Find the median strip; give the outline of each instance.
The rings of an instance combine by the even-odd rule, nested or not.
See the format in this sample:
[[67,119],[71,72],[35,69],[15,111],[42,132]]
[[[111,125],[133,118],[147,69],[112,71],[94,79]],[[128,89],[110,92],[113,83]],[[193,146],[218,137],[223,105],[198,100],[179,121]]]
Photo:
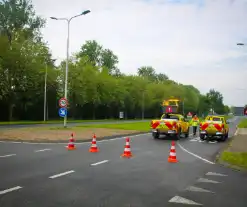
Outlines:
[[63,128],[65,127],[46,127],[24,128],[15,128],[10,130],[6,129],[1,129],[0,133],[1,141],[23,142],[44,143],[48,143],[67,142],[72,131],[75,135],[76,142],[81,142],[90,141],[93,133],[95,134],[98,140],[103,139],[113,138],[123,136],[127,136],[136,134],[145,133],[150,131],[149,121],[139,121],[141,122],[122,123],[116,122],[118,123],[98,124],[100,123],[94,124],[90,124],[71,127]]
[[76,171],[73,170],[69,171],[62,173],[54,175],[48,178],[53,179],[54,179],[59,177],[67,175],[75,172]]

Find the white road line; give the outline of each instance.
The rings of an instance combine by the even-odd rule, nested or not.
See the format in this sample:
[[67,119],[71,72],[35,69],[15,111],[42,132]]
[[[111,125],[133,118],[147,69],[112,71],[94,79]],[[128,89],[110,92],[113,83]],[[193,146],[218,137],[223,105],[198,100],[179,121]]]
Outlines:
[[203,192],[214,193],[214,192],[201,188],[193,186],[188,186],[190,187],[186,188],[187,191],[196,192]]
[[217,181],[216,181],[203,178],[200,178],[196,181],[206,183],[215,183],[213,184],[222,183]]
[[209,172],[207,173],[206,174],[206,175],[211,176],[229,176],[227,175],[213,172]]
[[184,148],[180,143],[177,143],[180,148],[184,151],[199,159],[200,159],[210,164],[215,164],[215,163],[208,160],[204,158],[200,157],[200,156],[193,153]]
[[[39,145],[56,145],[60,144],[62,145],[67,144],[63,142],[63,143],[60,142],[56,143],[42,143],[26,142],[25,141],[21,142],[5,141],[0,141],[0,143],[15,144],[22,144]],[[100,142],[105,142],[117,140],[121,139],[125,139],[127,137],[131,138],[139,136],[144,136],[152,133],[146,133],[144,134],[140,134],[128,136],[119,137],[110,139],[99,140],[99,142],[97,139],[97,143]],[[75,142],[76,145],[82,145],[91,143],[91,139],[90,141],[84,142]]]
[[101,164],[108,162],[110,161],[108,160],[104,160],[96,163],[91,164],[91,166],[95,166]]
[[202,206],[202,204],[194,202],[194,201],[187,199],[179,196],[175,196],[168,201],[172,203],[177,203],[191,205],[198,205]]
[[48,178],[52,179],[66,175],[76,172],[72,170],[70,171],[69,171],[55,175],[54,175]]
[[43,149],[39,150],[36,150],[35,153],[37,152],[50,151],[52,149]]
[[23,187],[17,186],[12,188],[11,188],[1,191],[0,190],[0,195],[2,195],[13,191],[21,189]]
[[6,155],[0,156],[0,158],[11,157],[12,156],[16,156],[16,154],[8,154],[10,155]]

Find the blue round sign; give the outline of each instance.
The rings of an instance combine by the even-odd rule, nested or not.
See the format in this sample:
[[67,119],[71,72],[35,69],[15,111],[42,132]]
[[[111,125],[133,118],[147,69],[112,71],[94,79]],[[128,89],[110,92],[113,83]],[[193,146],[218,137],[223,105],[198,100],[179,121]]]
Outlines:
[[65,117],[67,114],[67,109],[65,108],[60,108],[59,111],[59,116],[61,117]]

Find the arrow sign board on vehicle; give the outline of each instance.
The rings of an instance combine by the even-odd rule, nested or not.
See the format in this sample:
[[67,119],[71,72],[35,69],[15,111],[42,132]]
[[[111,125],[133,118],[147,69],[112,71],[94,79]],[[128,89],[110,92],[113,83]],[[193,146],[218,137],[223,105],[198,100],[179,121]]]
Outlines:
[[67,109],[65,108],[60,108],[59,111],[59,116],[61,117],[65,117],[67,114]]
[[171,113],[172,111],[172,107],[171,106],[167,106],[166,111],[166,113]]
[[190,111],[187,115],[188,117],[192,117],[192,113]]
[[62,108],[67,107],[67,99],[63,98],[62,97],[59,101],[59,106]]

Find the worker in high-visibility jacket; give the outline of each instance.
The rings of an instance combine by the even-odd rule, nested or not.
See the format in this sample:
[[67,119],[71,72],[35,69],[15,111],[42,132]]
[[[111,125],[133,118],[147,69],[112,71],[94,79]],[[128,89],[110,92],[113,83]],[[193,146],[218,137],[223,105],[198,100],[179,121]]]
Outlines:
[[197,131],[197,128],[199,124],[199,119],[196,114],[192,117],[190,124],[191,122],[191,124],[193,128],[193,136],[195,136]]

